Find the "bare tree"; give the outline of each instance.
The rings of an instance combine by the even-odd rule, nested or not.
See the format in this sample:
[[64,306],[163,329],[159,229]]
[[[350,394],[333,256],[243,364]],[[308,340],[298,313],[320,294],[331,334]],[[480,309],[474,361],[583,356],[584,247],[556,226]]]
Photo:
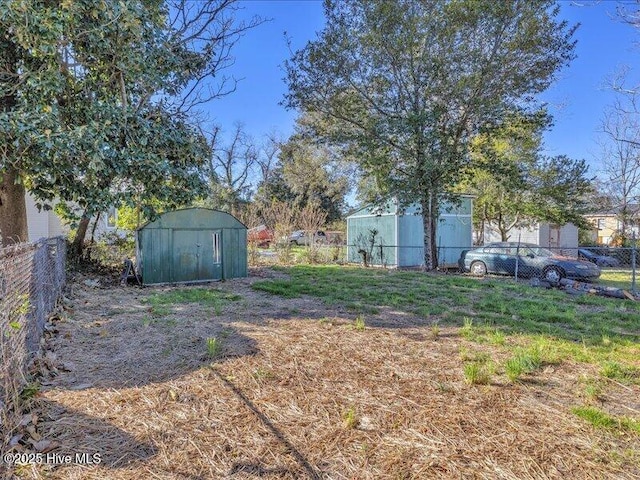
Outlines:
[[318,255],[319,249],[318,238],[316,238],[316,233],[325,225],[327,218],[327,212],[322,209],[319,204],[309,203],[306,206],[300,210],[298,214],[298,224],[306,233],[308,239],[308,258],[311,263],[315,263],[319,260]]
[[623,241],[629,237],[631,224],[637,223],[637,204],[640,197],[640,109],[640,89],[623,87],[625,72],[612,83],[612,87],[619,94],[614,103],[605,113],[602,125],[602,129],[605,138],[602,143],[603,161],[603,172],[606,179],[607,193],[612,201],[614,209],[617,213],[620,224],[619,233]]
[[259,182],[264,183],[268,182],[275,168],[278,164],[278,156],[280,152],[283,141],[280,136],[276,131],[270,131],[265,137],[260,148],[258,157],[256,161],[260,175]]
[[248,203],[232,210],[231,213],[239,220],[249,229],[260,226],[260,225],[264,224],[264,221],[259,213],[258,208],[254,203]]
[[257,149],[251,137],[246,134],[242,125],[237,123],[228,144],[223,144],[221,139],[222,129],[216,125],[210,135],[210,143],[213,154],[207,167],[207,173],[211,189],[208,203],[215,208],[227,211],[238,210],[241,204],[245,203],[250,199],[252,191],[251,178],[258,156]]
[[274,200],[267,207],[263,209],[263,217],[268,227],[271,228],[274,234],[274,241],[280,263],[289,263],[290,259],[291,249],[289,238],[294,229],[298,219],[298,213],[294,206],[286,202]]
[[258,206],[254,203],[249,203],[238,208],[234,209],[231,213],[245,225],[249,230],[247,234],[248,256],[249,265],[258,265],[260,262],[260,251],[259,249],[261,242],[258,232],[256,230],[257,227],[264,226],[264,222],[259,212]]
[[[189,51],[198,53],[185,76],[189,81],[187,86],[177,95],[168,88],[165,101],[178,111],[188,113],[195,107],[234,92],[239,80],[220,72],[236,63],[232,53],[232,49],[245,32],[266,21],[256,15],[246,21],[239,21],[236,16],[238,11],[242,9],[237,0],[166,0],[169,17],[168,23],[172,31],[172,48],[174,52]],[[178,76],[176,82],[183,80]],[[216,81],[211,81],[215,77]]]

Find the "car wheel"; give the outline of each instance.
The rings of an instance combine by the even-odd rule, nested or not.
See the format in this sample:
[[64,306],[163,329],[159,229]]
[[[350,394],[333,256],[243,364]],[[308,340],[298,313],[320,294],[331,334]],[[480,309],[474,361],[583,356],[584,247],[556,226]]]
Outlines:
[[298,242],[295,240],[291,240],[290,244],[296,246],[298,245]]
[[486,275],[487,271],[486,266],[483,262],[479,261],[475,261],[471,263],[470,267],[470,271],[472,275],[477,276],[482,276]]
[[563,273],[559,268],[555,267],[547,267],[543,272],[543,279],[551,283],[559,283],[563,277]]

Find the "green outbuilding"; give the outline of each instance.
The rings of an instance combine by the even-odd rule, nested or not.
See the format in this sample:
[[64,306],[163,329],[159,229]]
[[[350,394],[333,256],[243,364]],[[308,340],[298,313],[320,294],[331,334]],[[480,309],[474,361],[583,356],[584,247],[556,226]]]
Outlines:
[[157,284],[206,282],[247,276],[247,227],[233,216],[225,212],[203,208],[189,208],[164,213],[154,220],[140,227],[136,232],[137,268],[144,285]]
[[[419,267],[424,265],[424,231],[420,205],[414,204],[404,207],[396,200],[392,199],[382,205],[373,205],[360,208],[347,217],[347,257],[349,262],[357,263],[362,261],[365,253],[369,264],[391,267]],[[436,231],[436,242],[438,250],[438,264],[442,267],[455,267],[462,251],[472,248],[473,225],[472,220],[473,197],[469,195],[461,195],[456,203],[446,203],[442,205]]]

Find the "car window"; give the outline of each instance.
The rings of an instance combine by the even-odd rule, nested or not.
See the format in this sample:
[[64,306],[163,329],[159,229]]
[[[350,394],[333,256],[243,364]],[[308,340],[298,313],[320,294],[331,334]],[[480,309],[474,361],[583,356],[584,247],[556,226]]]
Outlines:
[[554,253],[547,249],[539,247],[534,247],[536,248],[532,248],[532,252],[537,256],[546,257],[550,257],[554,256]]
[[505,255],[509,254],[509,249],[504,247],[494,247],[496,246],[492,247],[485,248],[485,253],[490,253],[494,254]]

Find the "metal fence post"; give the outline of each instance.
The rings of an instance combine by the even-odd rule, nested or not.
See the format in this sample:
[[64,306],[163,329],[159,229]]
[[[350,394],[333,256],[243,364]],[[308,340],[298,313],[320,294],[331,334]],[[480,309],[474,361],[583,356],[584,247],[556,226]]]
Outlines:
[[515,274],[515,281],[518,282],[519,264],[519,254],[521,238],[521,234],[519,234],[518,237],[518,241],[516,249],[516,255]]
[[636,234],[634,230],[632,233],[632,284],[631,289],[634,294],[636,293]]

